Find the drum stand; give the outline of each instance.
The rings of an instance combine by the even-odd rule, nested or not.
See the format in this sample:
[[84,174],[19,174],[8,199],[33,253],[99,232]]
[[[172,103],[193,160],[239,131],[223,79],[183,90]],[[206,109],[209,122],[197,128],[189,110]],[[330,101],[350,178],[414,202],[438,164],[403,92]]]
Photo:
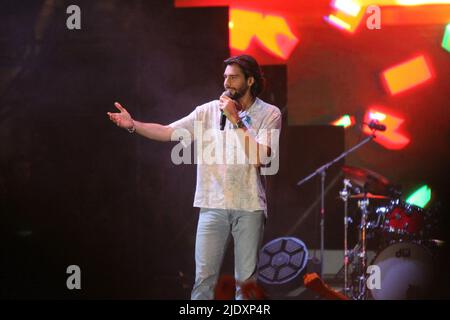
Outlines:
[[[361,211],[361,219],[359,229],[359,233],[358,242],[352,250],[352,259],[350,259],[350,253],[348,249],[348,224],[351,223],[351,218],[348,217],[348,199],[350,195],[348,188],[352,187],[350,180],[344,178],[344,187],[340,194],[341,199],[344,201],[344,293],[346,296],[350,296],[350,288],[352,298],[356,300],[364,300],[366,297],[366,277],[367,261],[366,238],[368,223],[367,221],[368,217],[368,210],[369,200],[368,198],[364,198],[358,201],[358,206]],[[350,262],[353,262],[355,275],[352,278],[351,289],[348,284],[348,269]]]
[[366,276],[367,262],[366,239],[367,223],[368,213],[368,209],[369,201],[366,197],[358,201],[358,206],[361,211],[361,220],[359,228],[359,249],[356,253],[357,259],[357,277],[356,282],[358,286],[357,289],[355,298],[358,300],[365,300],[367,292],[366,287]]
[[348,187],[352,187],[349,179],[344,179],[344,189],[340,192],[340,196],[344,203],[344,295],[348,296],[349,291],[348,280],[348,267],[349,261],[348,240],[348,224],[350,219],[348,216],[348,200],[350,193]]

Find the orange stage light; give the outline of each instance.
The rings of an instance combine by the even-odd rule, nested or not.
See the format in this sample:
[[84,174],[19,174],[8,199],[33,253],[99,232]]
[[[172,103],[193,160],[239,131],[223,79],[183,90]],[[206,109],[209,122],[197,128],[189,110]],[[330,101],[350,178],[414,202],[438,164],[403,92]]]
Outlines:
[[331,24],[341,29],[354,33],[361,23],[369,6],[377,6],[382,7],[382,25],[397,25],[420,24],[435,24],[448,23],[450,16],[450,0],[333,0],[330,4],[336,11],[326,17],[325,20]]
[[253,39],[257,40],[266,51],[283,59],[288,59],[290,55],[295,48],[298,42],[298,38],[293,34],[284,18],[280,16],[272,15],[264,15],[260,12],[235,9],[230,9],[230,22],[232,26],[230,29],[230,47],[244,52],[250,45]]
[[423,55],[419,56],[385,70],[381,76],[386,88],[390,94],[394,95],[417,86],[432,79],[432,74],[430,66]]

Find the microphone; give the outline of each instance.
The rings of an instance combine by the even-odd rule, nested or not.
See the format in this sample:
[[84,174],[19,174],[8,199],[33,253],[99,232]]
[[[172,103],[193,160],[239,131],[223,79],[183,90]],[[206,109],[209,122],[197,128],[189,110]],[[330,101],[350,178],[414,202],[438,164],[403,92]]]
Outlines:
[[220,126],[220,130],[223,131],[225,126],[226,120],[226,116],[223,111],[221,111]]
[[[221,111],[220,126],[220,130],[223,131],[225,126],[226,120],[226,116],[223,111]],[[222,94],[230,98],[232,98],[232,95],[230,91],[228,90],[227,90]]]
[[371,120],[369,124],[368,122],[368,127],[373,130],[380,131],[386,131],[386,126],[382,124],[379,124],[378,121],[372,120],[372,122]]

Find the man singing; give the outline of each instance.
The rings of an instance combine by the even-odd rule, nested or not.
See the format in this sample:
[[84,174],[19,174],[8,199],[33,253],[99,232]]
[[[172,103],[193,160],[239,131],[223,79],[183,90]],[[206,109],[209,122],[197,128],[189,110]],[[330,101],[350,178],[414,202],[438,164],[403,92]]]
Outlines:
[[[261,174],[274,174],[277,170],[268,170],[267,165],[273,165],[278,158],[277,149],[279,134],[281,127],[281,113],[278,108],[265,102],[258,98],[264,87],[264,80],[260,67],[255,59],[247,54],[225,59],[224,84],[225,91],[220,98],[197,107],[187,116],[166,126],[154,123],[144,123],[134,120],[126,110],[118,102],[114,103],[120,113],[108,113],[109,118],[118,126],[153,140],[164,141],[177,140],[180,136],[184,138],[187,131],[196,142],[204,138],[197,133],[209,131],[213,133],[212,140],[216,142],[215,159],[221,159],[217,155],[221,147],[225,144],[224,161],[200,161],[197,165],[197,181],[194,206],[200,208],[197,230],[195,251],[196,273],[195,283],[191,295],[191,299],[212,299],[229,238],[231,233],[234,241],[236,292],[236,299],[243,299],[239,284],[252,278],[256,272],[259,249],[262,241],[267,209],[265,190],[261,178]],[[238,148],[231,148],[242,153],[246,161],[236,163],[236,157],[228,157],[232,141],[237,142]],[[200,143],[203,152],[211,155],[210,144]]]

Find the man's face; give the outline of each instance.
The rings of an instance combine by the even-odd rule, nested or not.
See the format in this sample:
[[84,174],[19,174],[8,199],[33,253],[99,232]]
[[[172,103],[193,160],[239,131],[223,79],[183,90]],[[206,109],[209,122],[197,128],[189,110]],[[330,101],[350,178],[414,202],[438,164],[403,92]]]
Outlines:
[[232,95],[231,99],[238,99],[244,96],[250,88],[250,87],[253,82],[253,77],[249,77],[246,81],[245,76],[240,67],[236,64],[231,64],[226,67],[224,74],[224,88],[230,91]]

